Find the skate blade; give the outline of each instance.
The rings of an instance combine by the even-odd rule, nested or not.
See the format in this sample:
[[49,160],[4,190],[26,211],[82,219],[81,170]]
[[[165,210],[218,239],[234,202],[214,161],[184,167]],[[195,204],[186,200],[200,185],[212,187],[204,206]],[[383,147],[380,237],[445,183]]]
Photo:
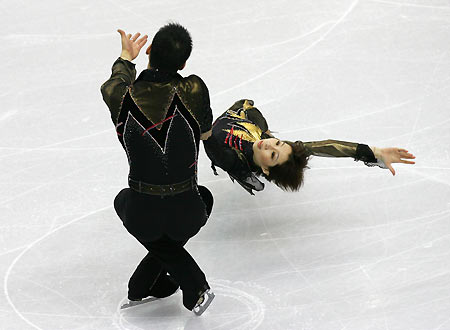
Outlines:
[[199,316],[203,314],[203,313],[209,306],[215,297],[215,294],[212,292],[206,291],[205,294],[205,300],[201,305],[194,307],[193,311],[195,315]]
[[153,297],[149,297],[144,299],[143,299],[139,301],[130,301],[127,303],[123,304],[120,308],[120,309],[124,309],[132,307],[143,304],[153,301],[157,300],[160,298]]

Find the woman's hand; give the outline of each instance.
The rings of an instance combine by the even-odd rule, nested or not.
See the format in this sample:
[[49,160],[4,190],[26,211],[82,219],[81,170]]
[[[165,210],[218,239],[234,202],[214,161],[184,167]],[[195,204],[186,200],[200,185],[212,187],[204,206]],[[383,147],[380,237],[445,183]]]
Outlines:
[[415,159],[415,156],[404,149],[398,148],[383,148],[371,147],[374,154],[377,159],[382,160],[389,169],[393,175],[395,175],[395,171],[391,164],[396,163],[411,164],[415,164],[415,162],[406,160],[404,159]]
[[126,34],[123,30],[119,29],[117,31],[120,33],[121,37],[122,48],[122,52],[120,57],[126,60],[131,61],[135,59],[138,55],[141,49],[147,41],[148,36],[146,35],[138,39],[141,33],[137,33],[133,36],[130,34]]

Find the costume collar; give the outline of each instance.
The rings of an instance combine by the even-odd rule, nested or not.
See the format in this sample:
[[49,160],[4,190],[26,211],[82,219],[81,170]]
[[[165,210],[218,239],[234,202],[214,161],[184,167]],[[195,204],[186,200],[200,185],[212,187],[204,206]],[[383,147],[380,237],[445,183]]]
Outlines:
[[147,69],[143,71],[142,71],[137,79],[138,80],[143,80],[151,82],[163,83],[168,82],[172,80],[177,78],[181,80],[182,76],[176,72],[163,71],[156,69]]

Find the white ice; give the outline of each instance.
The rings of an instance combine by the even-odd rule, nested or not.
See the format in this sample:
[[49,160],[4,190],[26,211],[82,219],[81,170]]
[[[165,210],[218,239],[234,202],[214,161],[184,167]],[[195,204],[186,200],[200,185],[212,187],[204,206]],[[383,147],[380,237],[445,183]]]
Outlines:
[[[1,2],[0,162],[0,278],[3,288],[0,301],[0,328],[10,330],[46,329],[163,329],[216,330],[237,329],[439,330],[450,329],[450,4],[449,0],[364,0],[156,1],[21,0]],[[193,34],[194,50],[183,75],[194,73],[202,77],[209,87],[214,115],[219,115],[238,99],[250,97],[266,116],[271,129],[282,139],[310,141],[330,138],[382,146],[404,147],[418,156],[416,165],[397,165],[395,178],[386,170],[367,167],[350,159],[312,158],[303,189],[297,193],[286,193],[268,183],[265,190],[253,197],[231,181],[223,171],[214,177],[202,148],[199,166],[199,179],[215,196],[214,210],[208,225],[186,245],[206,273],[217,298],[201,318],[182,308],[180,292],[169,299],[119,312],[118,308],[125,298],[127,280],[146,251],[122,226],[112,207],[113,197],[127,184],[127,161],[98,88],[109,77],[111,65],[121,52],[118,29],[152,35],[170,19],[184,24]],[[143,53],[136,61],[138,72],[146,67],[147,60]]]

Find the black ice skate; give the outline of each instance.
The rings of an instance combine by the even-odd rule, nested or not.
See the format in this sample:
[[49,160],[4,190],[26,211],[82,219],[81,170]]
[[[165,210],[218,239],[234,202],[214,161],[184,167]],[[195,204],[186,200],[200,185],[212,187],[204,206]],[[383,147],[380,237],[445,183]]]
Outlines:
[[197,302],[195,306],[192,311],[198,316],[199,316],[208,308],[215,296],[215,294],[208,289],[202,295]]

